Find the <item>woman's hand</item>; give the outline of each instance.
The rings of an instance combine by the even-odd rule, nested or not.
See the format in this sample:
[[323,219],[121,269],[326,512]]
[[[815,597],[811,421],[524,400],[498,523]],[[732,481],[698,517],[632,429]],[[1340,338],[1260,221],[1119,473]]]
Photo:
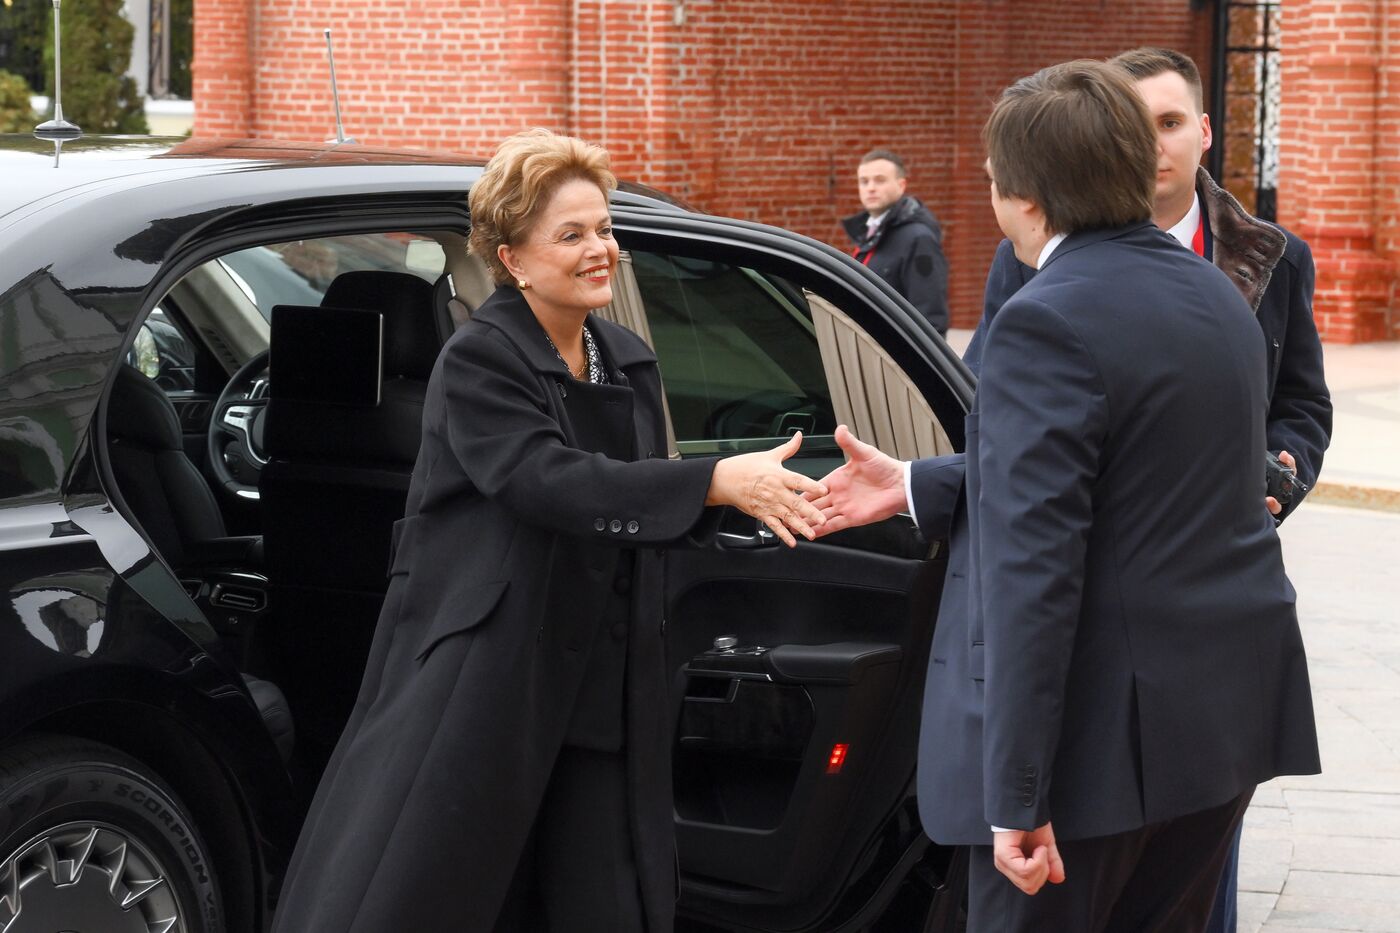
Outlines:
[[815,500],[826,495],[826,487],[810,478],[783,468],[781,463],[798,451],[803,436],[798,432],[786,443],[771,450],[733,456],[719,461],[715,467],[705,505],[731,505],[762,522],[789,547],[795,547],[794,531],[812,541],[816,536],[814,528],[826,522],[824,516],[802,493]]

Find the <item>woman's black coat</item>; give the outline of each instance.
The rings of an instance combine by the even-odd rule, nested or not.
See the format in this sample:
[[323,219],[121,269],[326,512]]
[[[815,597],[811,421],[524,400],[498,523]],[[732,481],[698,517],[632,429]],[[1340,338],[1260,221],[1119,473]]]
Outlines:
[[[615,387],[574,383],[518,291],[499,289],[449,341],[436,362],[425,400],[422,443],[403,520],[396,525],[390,582],[359,698],[315,798],[294,856],[274,928],[275,933],[462,933],[491,930],[514,873],[563,739],[596,630],[613,587],[620,548],[635,548],[626,690],[626,742],[634,845],[649,931],[670,931],[675,891],[667,686],[663,660],[661,546],[683,540],[701,518],[714,462],[668,461],[656,356],[635,334],[592,317],[589,326],[618,377]],[[591,415],[635,433],[636,461],[625,463],[579,449],[566,395],[583,390],[601,402]]]

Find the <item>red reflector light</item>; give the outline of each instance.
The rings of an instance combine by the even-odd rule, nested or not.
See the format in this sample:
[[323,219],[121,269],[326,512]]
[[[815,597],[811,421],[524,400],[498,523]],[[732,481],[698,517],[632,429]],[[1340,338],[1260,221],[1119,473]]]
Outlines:
[[842,743],[834,744],[828,759],[828,764],[826,770],[826,774],[836,774],[840,772],[846,758],[848,750],[847,744]]

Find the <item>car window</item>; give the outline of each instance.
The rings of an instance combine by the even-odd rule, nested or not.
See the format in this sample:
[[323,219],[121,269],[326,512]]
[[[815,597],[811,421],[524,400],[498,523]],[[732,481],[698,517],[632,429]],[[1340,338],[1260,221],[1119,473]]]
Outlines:
[[631,259],[660,365],[678,449],[685,455],[767,447],[799,430],[810,439],[833,433],[836,422],[812,316],[802,293],[781,280],[735,265],[703,259],[634,251]]
[[167,391],[179,391],[192,389],[194,385],[194,352],[186,335],[161,306],[157,305],[140,326],[125,361]]
[[433,239],[415,233],[393,232],[297,240],[254,247],[227,254],[216,260],[231,276],[266,320],[270,320],[271,310],[276,305],[318,305],[332,280],[344,272],[374,270],[412,273],[432,283],[442,274],[447,262],[443,247]]

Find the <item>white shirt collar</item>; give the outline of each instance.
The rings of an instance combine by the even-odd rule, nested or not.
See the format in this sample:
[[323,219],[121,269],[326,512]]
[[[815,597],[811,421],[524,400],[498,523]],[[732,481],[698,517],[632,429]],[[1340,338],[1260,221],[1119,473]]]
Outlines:
[[1192,249],[1195,235],[1201,221],[1201,208],[1198,194],[1193,194],[1193,202],[1185,216],[1175,225],[1166,231],[1173,237],[1185,248]]
[[1063,233],[1058,233],[1051,237],[1046,243],[1042,249],[1037,260],[1036,266],[1037,270],[1042,269],[1057,247],[1066,239],[1067,235]]

